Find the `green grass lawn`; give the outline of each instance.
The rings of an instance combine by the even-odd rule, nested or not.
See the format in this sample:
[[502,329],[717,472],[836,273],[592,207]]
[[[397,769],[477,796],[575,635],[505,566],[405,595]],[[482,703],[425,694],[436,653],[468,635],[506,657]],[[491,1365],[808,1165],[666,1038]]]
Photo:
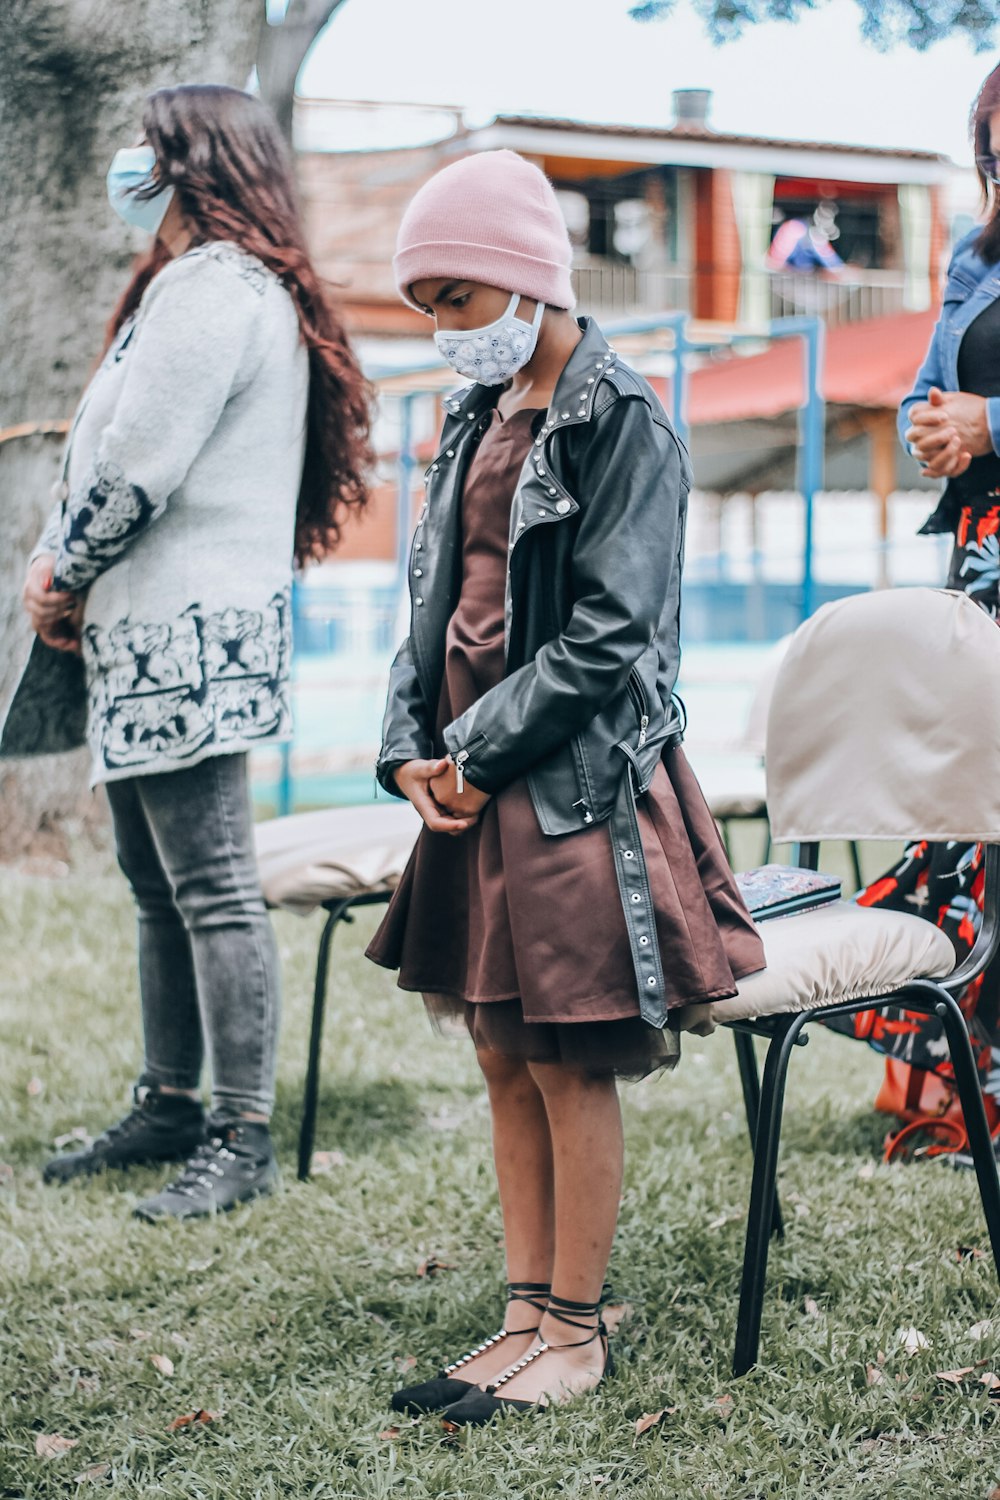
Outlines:
[[[766,1497],[896,1497],[900,1500],[985,1500],[1000,1480],[1000,1403],[989,1399],[980,1375],[1000,1368],[1000,1304],[989,1257],[959,1259],[957,1246],[986,1246],[973,1177],[935,1164],[888,1169],[876,1164],[885,1122],[870,1111],[881,1065],[865,1048],[817,1031],[792,1064],[781,1184],[790,1233],[772,1254],[760,1369],[738,1383],[729,1375],[750,1161],[731,1037],[689,1042],[677,1073],[624,1089],[629,1156],[612,1280],[632,1309],[617,1339],[619,1376],[574,1407],[448,1439],[434,1417],[391,1429],[387,1395],[497,1326],[503,1270],[484,1101],[468,1045],[432,1034],[419,1003],[361,957],[378,912],[364,912],[337,948],[317,1147],[334,1155],[310,1186],[294,1181],[294,1153],[317,922],[278,917],[287,988],[276,1127],[286,1178],[279,1195],[214,1224],[148,1227],[130,1219],[130,1207],[167,1174],[148,1170],[61,1189],[43,1188],[39,1171],[54,1138],[76,1126],[101,1127],[122,1112],[139,1056],[131,909],[121,879],[92,854],[60,882],[0,873],[3,969],[0,996],[0,1496],[285,1497],[664,1497],[748,1500]],[[76,1442],[62,1457],[36,1457],[36,1438],[57,1433]],[[915,1325],[931,1346],[910,1358],[899,1345],[899,1331]],[[203,1408],[219,1420],[168,1432],[172,1419]],[[666,1407],[662,1423],[637,1437],[636,1419]],[[973,1373],[955,1386],[935,1373],[972,1365]],[[429,1279],[417,1273],[429,1255],[449,1266]],[[992,1315],[995,1330],[976,1341],[968,1330]]]

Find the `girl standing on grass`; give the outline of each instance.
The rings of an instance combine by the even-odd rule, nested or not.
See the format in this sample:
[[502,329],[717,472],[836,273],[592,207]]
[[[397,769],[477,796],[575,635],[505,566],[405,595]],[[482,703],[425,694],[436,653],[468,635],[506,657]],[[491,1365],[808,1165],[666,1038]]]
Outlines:
[[393,665],[378,774],[384,788],[413,802],[426,824],[368,956],[400,972],[400,987],[422,992],[432,1016],[459,1016],[471,1033],[488,1092],[509,1279],[504,1328],[433,1379],[394,1395],[398,1411],[442,1410],[454,1424],[481,1423],[497,1412],[560,1403],[597,1385],[611,1362],[599,1308],[621,1192],[623,1144],[616,1080],[674,1065],[680,1048],[669,1014],[681,1005],[733,995],[738,978],[763,967],[763,949],[737,889],[708,809],[680,748],[681,726],[675,701],[683,528],[690,478],[688,457],[649,385],[620,361],[592,320],[571,317],[570,245],[553,190],[541,171],[512,152],[500,150],[452,163],[421,188],[403,218],[394,265],[401,296],[436,321],[439,351],[472,385],[447,400],[441,450],[428,471],[426,498],[411,552],[412,628]]

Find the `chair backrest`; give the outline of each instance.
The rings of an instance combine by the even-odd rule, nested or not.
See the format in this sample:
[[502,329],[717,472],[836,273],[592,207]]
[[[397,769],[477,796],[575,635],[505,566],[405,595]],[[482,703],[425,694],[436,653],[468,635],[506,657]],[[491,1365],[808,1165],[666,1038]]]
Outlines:
[[762,671],[756,682],[740,742],[740,749],[763,758],[765,753],[767,720],[776,678],[792,637],[787,635],[780,638],[767,653]]
[[1000,841],[1000,628],[965,594],[925,588],[909,588],[855,596],[824,607],[795,632],[776,679],[768,718],[766,748],[767,800],[774,842],[813,842],[832,839]]

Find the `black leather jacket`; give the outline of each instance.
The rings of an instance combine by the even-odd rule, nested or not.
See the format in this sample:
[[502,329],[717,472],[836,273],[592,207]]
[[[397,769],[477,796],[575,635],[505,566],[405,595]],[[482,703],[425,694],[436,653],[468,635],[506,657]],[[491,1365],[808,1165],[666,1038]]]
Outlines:
[[[672,696],[678,672],[680,584],[685,520],[691,472],[687,453],[648,383],[618,359],[593,320],[583,319],[583,335],[559,379],[553,401],[520,475],[511,511],[505,614],[506,668],[505,678],[444,730],[445,745],[473,785],[490,794],[525,776],[542,831],[558,836],[634,810],[634,799],[647,789],[665,746],[681,740],[681,712]],[[408,759],[432,757],[448,627],[461,583],[461,497],[468,464],[500,392],[477,384],[447,398],[441,450],[426,473],[426,499],[415,533],[410,559],[411,629],[392,666],[377,774],[382,786],[397,796],[393,770]],[[632,932],[646,1018],[662,1026],[667,1012],[649,993],[653,922],[637,830],[619,880],[639,879],[641,902],[622,885],[626,915],[645,929]],[[662,975],[655,955],[656,988],[662,998]]]

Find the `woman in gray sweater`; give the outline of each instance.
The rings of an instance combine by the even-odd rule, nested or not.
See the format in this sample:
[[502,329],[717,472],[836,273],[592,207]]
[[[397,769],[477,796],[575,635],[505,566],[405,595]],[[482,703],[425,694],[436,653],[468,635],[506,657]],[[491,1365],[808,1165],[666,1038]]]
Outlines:
[[[96,781],[107,785],[120,863],[138,904],[140,983],[146,1057],[132,1111],[82,1151],[56,1158],[44,1170],[51,1183],[141,1161],[188,1160],[180,1176],[135,1211],[144,1219],[207,1215],[269,1190],[277,1176],[269,1132],[279,1014],[279,960],[255,865],[246,753],[257,744],[288,738],[291,565],[330,550],[349,509],[364,504],[369,454],[369,391],[310,263],[298,218],[288,156],[270,112],[250,95],[218,86],[160,89],[147,101],[143,143],[118,152],[108,177],[109,198],[122,217],[156,236],[113,317],[105,356],[82,399],[67,444],[57,503],[29,565],[23,600],[38,637],[4,730],[3,754],[42,753],[74,743],[74,725],[85,726]],[[213,1110],[206,1119],[198,1088],[206,1048],[212,1068]]]

